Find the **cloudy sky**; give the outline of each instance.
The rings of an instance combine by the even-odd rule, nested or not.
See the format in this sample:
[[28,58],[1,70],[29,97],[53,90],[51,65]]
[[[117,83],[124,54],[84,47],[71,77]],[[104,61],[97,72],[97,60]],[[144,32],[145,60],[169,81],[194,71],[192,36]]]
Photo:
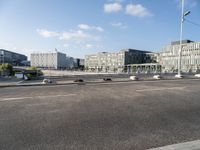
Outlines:
[[[103,51],[118,51],[123,48],[132,48],[153,51],[158,51],[163,47],[173,41],[179,39],[180,27],[180,21],[181,9],[180,0],[104,0],[0,0],[0,48],[22,53],[28,56],[33,52],[51,52],[55,50],[55,48],[59,51],[63,52],[70,56],[84,58],[85,55]],[[200,41],[200,0],[186,0],[185,11],[190,9],[191,13],[186,19],[187,19],[184,23],[184,38]]]

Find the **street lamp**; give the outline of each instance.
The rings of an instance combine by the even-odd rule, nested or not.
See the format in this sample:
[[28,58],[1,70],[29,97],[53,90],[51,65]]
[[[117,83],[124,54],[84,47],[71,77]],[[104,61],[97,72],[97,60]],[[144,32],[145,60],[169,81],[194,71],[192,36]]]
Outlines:
[[185,19],[186,16],[190,14],[190,11],[188,11],[184,13],[184,1],[186,0],[182,0],[182,5],[181,18],[181,22],[180,37],[180,44],[179,51],[178,66],[178,74],[174,77],[181,78],[182,77],[181,72],[181,60],[182,46],[182,42],[183,28],[183,23]]

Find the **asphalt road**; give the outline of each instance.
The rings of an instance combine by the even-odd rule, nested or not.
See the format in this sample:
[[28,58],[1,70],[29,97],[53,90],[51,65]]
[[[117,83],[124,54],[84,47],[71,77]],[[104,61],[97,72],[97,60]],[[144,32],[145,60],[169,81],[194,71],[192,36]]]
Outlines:
[[141,150],[149,148],[164,146],[170,144],[195,140],[200,139],[200,80],[180,80],[166,81],[138,81],[127,83],[117,83],[111,82],[107,84],[93,84],[50,86],[42,86],[3,88],[0,89],[0,150],[119,150]]

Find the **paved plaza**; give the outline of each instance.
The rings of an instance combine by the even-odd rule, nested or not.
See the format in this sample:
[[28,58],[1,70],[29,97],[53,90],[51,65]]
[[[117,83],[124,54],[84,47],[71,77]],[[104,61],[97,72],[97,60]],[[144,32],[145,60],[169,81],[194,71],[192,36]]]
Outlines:
[[67,85],[39,86],[14,87],[0,88],[0,150],[82,150],[141,150],[154,148],[174,144],[196,140],[200,139],[200,80],[196,79],[188,79],[186,80],[141,81],[129,82],[113,82],[93,84],[92,83]]

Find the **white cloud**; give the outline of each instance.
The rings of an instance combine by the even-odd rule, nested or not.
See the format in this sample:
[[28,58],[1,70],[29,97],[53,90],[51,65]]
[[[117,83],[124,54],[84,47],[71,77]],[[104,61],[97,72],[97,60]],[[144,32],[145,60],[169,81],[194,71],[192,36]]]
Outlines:
[[86,24],[79,24],[78,27],[83,30],[88,30],[92,28],[88,25]]
[[71,45],[68,44],[64,44],[63,47],[67,48]]
[[59,33],[57,32],[51,31],[44,29],[36,29],[36,30],[38,33],[39,34],[44,37],[46,38],[55,37],[59,36]]
[[100,32],[103,32],[105,30],[101,27],[98,26],[94,28],[96,29],[96,30]]
[[110,2],[116,2],[121,3],[125,1],[126,0],[107,0]]
[[122,23],[121,22],[117,22],[115,23],[111,23],[112,26],[118,27],[122,26]]
[[89,44],[87,44],[86,43],[85,48],[89,49],[93,48],[93,45]]
[[92,26],[85,24],[79,24],[78,27],[83,30],[96,30],[100,32],[103,32],[104,30],[102,27],[98,26]]
[[148,9],[144,7],[140,4],[128,4],[126,7],[126,14],[127,14],[138,17],[147,17],[152,16],[152,14]]
[[[72,29],[67,31],[63,31],[59,33],[57,32],[51,31],[44,29],[38,29],[36,30],[38,34],[45,38],[56,37],[56,39],[61,40],[63,40],[65,42],[62,46],[66,48],[71,47],[71,43],[82,44],[84,43],[84,47],[85,46],[85,42],[99,42],[101,40],[101,36],[96,33],[86,31],[89,30],[95,30],[99,32],[102,32],[103,30],[104,29],[98,26],[92,26],[85,24],[79,24],[78,27],[80,29],[76,30],[72,30]],[[70,45],[68,45],[69,43],[67,42],[70,42]]]
[[104,12],[109,13],[114,12],[118,12],[122,10],[122,5],[119,3],[115,2],[115,3],[104,4]]
[[112,25],[111,26],[125,29],[126,28],[128,27],[121,22],[114,22],[110,24]]
[[79,31],[75,31],[63,32],[63,33],[60,37],[61,40],[72,40],[77,41],[81,40],[85,41],[90,40],[96,40],[99,38],[97,37],[92,35],[84,32],[81,30],[77,30]]

